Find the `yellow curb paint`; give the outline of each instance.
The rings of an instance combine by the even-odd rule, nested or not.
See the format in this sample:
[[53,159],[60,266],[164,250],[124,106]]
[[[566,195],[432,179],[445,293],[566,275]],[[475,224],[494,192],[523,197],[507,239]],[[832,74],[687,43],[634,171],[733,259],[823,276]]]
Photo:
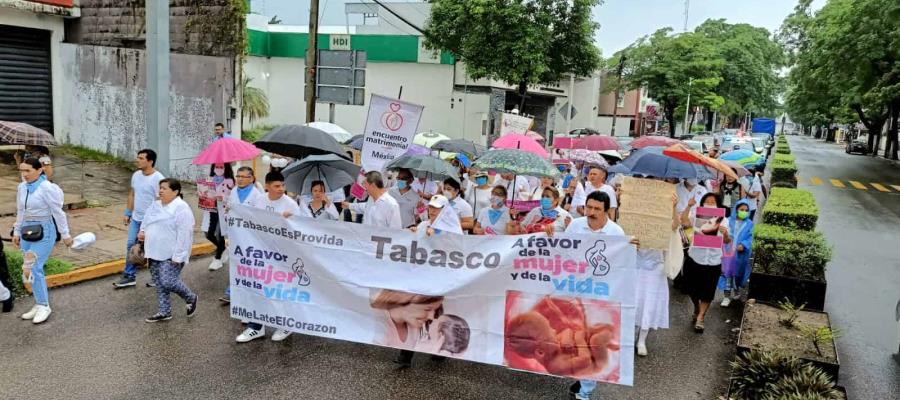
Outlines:
[[[61,274],[47,276],[46,281],[49,288],[57,287],[76,283],[121,273],[124,269],[124,259],[120,259],[95,265],[77,269]],[[215,251],[215,247],[211,242],[192,246],[192,256],[197,256],[209,254]],[[26,289],[31,292],[30,285],[26,285]]]
[[890,189],[878,183],[870,183],[871,186],[882,192],[890,192]]
[[846,186],[840,180],[834,179],[830,179],[831,184],[836,187],[841,188],[845,188]]
[[820,185],[824,182],[819,178],[814,176],[815,177],[810,178],[811,184],[814,185]]
[[849,181],[852,186],[857,189],[864,190],[868,190],[868,188],[863,184],[857,181]]

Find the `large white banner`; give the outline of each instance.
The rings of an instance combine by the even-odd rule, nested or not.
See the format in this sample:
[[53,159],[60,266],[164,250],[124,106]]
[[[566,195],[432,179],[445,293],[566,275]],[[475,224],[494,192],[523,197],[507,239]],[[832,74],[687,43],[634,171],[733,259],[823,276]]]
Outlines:
[[412,143],[418,127],[424,106],[414,104],[373,94],[369,103],[369,109],[364,134],[363,145],[361,151],[361,166],[366,171],[380,171],[384,164],[405,153]]
[[595,235],[464,236],[445,233],[429,237],[407,231],[380,229],[353,223],[321,221],[299,217],[288,219],[266,211],[235,205],[226,219],[230,237],[231,316],[299,333],[429,353],[539,373],[631,385],[633,380],[633,349],[636,279],[635,250],[626,237]]
[[501,118],[501,122],[500,137],[509,134],[518,134],[525,135],[529,130],[533,122],[533,119],[519,115],[507,113],[502,113]]

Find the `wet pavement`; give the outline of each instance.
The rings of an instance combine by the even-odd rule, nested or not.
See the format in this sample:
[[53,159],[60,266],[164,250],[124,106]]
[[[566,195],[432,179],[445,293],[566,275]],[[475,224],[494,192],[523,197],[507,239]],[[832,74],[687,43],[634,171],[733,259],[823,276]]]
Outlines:
[[[818,226],[833,247],[833,258],[826,273],[827,280],[826,311],[830,313],[832,322],[842,335],[837,341],[841,366],[839,383],[847,388],[852,399],[900,399],[900,364],[891,358],[900,345],[900,327],[895,317],[895,309],[900,296],[900,192],[876,190],[875,182],[884,188],[900,187],[900,165],[883,159],[866,156],[845,154],[843,147],[806,137],[790,136],[789,141],[799,169],[801,188],[811,190],[815,195],[820,211]],[[842,182],[855,181],[864,185],[838,185],[831,180]]]

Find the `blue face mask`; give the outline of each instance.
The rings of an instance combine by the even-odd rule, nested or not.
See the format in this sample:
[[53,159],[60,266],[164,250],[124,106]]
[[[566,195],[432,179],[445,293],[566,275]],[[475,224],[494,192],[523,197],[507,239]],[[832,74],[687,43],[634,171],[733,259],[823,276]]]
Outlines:
[[486,184],[487,184],[488,180],[487,177],[477,177],[475,180],[475,181],[478,186],[482,186]]
[[541,208],[544,210],[550,210],[553,208],[552,203],[552,199],[550,198],[544,197],[542,198],[541,199]]
[[561,172],[565,172],[566,170],[566,166],[564,165],[560,165],[559,164],[558,169]]
[[397,188],[402,190],[407,188],[408,185],[406,181],[400,180],[401,181],[397,181]]

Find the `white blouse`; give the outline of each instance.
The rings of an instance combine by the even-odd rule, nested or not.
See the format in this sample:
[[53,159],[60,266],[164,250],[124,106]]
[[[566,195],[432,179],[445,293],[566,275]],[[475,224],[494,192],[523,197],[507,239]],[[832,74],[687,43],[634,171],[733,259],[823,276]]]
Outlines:
[[[27,185],[24,181],[18,185],[17,198],[17,206],[16,221],[14,225],[14,236],[21,236],[21,229],[26,222],[35,221],[46,221],[55,220],[58,231],[63,239],[67,239],[71,238],[67,221],[66,215],[62,208],[64,203],[64,193],[57,185],[49,181],[44,181],[30,194],[27,193]],[[27,210],[26,207],[26,197],[27,199]]]
[[176,263],[186,263],[190,257],[193,241],[193,229],[195,221],[193,213],[189,205],[180,198],[176,198],[167,205],[162,205],[160,200],[155,201],[147,211],[141,226],[141,230],[144,234],[145,257],[157,261],[171,260]]

